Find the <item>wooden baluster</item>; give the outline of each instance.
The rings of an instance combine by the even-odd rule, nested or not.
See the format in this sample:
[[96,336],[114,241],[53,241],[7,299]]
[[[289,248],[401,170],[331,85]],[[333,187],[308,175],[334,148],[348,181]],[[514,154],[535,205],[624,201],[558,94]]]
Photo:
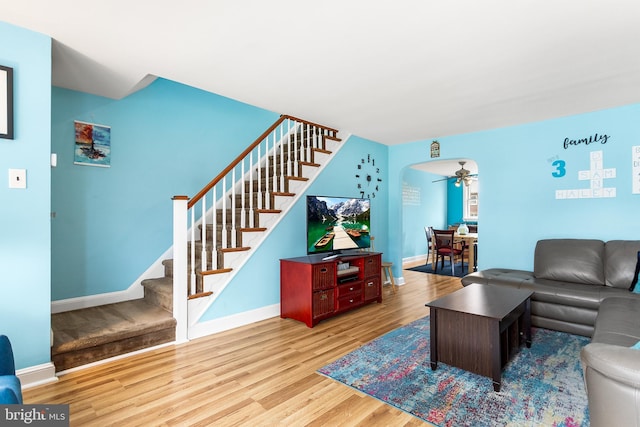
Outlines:
[[[280,170],[279,191],[284,193],[284,179],[285,181],[284,159],[285,155],[283,147],[283,124],[279,125],[280,137],[279,142],[280,164]],[[274,168],[274,175],[276,172]]]
[[261,175],[261,151],[260,149],[261,145],[260,143],[257,147],[257,182],[258,204],[257,208],[260,209],[264,208],[264,205],[262,197],[262,189],[261,184],[262,180]]
[[222,232],[221,240],[222,248],[224,249],[228,248],[227,241],[227,221],[226,216],[227,218],[226,205],[227,207],[226,198],[226,191],[227,187],[226,182],[226,175],[222,180],[222,216],[221,220]]
[[253,168],[253,149],[249,154],[249,227],[251,228],[255,227],[254,218],[254,211],[253,207],[254,193]]
[[191,236],[190,271],[190,295],[196,294],[196,269],[195,254],[196,250],[195,243],[195,209],[191,209]]
[[213,213],[212,224],[212,246],[211,263],[212,269],[218,269],[217,252],[217,231],[218,227],[217,216],[217,195],[216,186],[215,185],[212,190],[213,192],[212,198],[213,196],[212,209]]
[[[271,159],[271,168],[267,167],[267,190],[266,201],[265,201],[268,205],[267,209],[272,209],[271,202],[271,193],[275,191],[277,186],[275,170],[276,166],[276,160],[275,156],[276,152],[276,131],[274,130],[271,135],[272,135],[272,145],[271,149],[267,151],[267,159]],[[273,169],[273,172],[270,170]]]
[[201,201],[202,212],[201,217],[201,241],[202,245],[201,252],[201,271],[205,271],[208,270],[207,265],[207,257],[206,253],[207,247],[206,214],[207,207],[206,204],[206,194]]
[[236,192],[236,168],[233,168],[231,178],[231,247],[237,247],[236,236],[236,196],[235,198]]

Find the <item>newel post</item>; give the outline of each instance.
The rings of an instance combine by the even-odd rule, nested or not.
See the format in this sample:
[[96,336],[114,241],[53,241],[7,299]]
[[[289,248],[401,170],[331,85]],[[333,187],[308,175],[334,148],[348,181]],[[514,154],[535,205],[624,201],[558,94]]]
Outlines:
[[173,199],[173,315],[177,322],[176,329],[176,341],[180,343],[188,340],[188,285],[187,281],[188,275],[187,257],[188,237],[188,210],[187,206],[189,198],[186,196],[174,196]]

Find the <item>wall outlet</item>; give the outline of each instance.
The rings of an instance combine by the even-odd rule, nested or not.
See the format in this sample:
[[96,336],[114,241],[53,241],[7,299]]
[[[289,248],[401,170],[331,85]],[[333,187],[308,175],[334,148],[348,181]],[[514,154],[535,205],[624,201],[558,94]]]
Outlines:
[[9,169],[9,188],[18,189],[26,189],[26,169]]

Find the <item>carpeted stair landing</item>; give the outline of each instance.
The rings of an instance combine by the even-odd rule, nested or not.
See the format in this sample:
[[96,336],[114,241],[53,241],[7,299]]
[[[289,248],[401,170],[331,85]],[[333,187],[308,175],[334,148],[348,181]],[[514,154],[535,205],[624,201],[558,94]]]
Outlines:
[[58,372],[115,356],[169,342],[175,341],[175,332],[176,322],[172,315],[171,307],[158,306],[158,296],[150,298],[145,285],[146,298],[53,314],[52,325],[54,340],[51,350],[52,360]]

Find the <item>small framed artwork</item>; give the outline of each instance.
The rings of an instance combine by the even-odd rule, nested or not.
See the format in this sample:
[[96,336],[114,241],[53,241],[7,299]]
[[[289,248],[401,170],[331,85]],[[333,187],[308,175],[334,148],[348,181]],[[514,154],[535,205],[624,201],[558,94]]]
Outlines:
[[440,157],[440,143],[436,140],[435,140],[431,143],[430,150],[430,157],[432,158],[436,158]]
[[110,167],[111,153],[111,142],[110,140],[111,128],[107,126],[77,121],[74,122],[75,132],[75,141],[74,164],[104,167]]
[[14,139],[13,116],[13,69],[5,66],[0,66],[0,138],[9,139]]

